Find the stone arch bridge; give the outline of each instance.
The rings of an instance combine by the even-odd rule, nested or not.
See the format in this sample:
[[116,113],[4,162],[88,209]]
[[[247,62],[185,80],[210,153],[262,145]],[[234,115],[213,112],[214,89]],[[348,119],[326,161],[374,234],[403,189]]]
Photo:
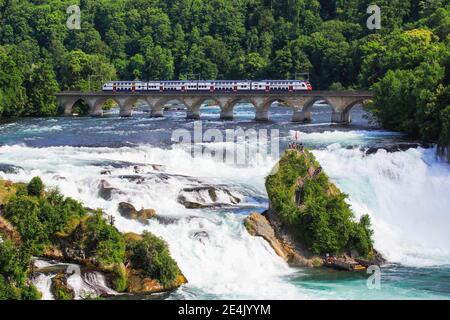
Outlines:
[[215,92],[211,93],[207,92],[159,92],[155,93],[145,92],[140,93],[122,92],[82,92],[66,91],[56,95],[60,107],[64,110],[64,114],[68,116],[72,114],[72,109],[76,102],[83,101],[89,106],[89,115],[94,116],[103,116],[102,106],[105,102],[111,99],[115,101],[120,109],[120,117],[132,117],[132,109],[138,100],[144,101],[150,108],[152,117],[164,117],[164,106],[171,101],[177,101],[185,105],[188,119],[200,119],[200,108],[203,103],[209,100],[215,101],[221,110],[220,119],[233,119],[233,111],[236,104],[244,101],[252,104],[256,111],[256,121],[269,121],[269,109],[273,102],[280,102],[293,109],[293,122],[311,121],[311,109],[316,101],[325,101],[331,106],[333,111],[331,121],[338,123],[350,123],[350,112],[353,107],[373,98],[373,94],[366,91],[313,91],[291,92]]

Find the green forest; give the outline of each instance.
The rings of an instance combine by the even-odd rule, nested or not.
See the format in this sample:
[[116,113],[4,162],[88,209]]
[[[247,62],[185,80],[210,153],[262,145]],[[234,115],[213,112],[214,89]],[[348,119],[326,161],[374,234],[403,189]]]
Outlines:
[[[405,132],[414,137],[448,146],[450,141],[450,89],[449,85],[450,53],[450,5],[449,0],[181,0],[0,0],[0,113],[3,117],[20,116],[54,116],[58,111],[54,93],[63,89],[80,90],[99,89],[102,81],[113,79],[186,79],[199,74],[204,79],[230,79],[293,78],[298,72],[309,72],[314,89],[372,89],[376,96],[369,108],[384,127]],[[381,30],[369,30],[366,25],[368,17],[367,8],[373,2],[381,8]],[[81,11],[81,30],[71,30],[65,24],[71,13],[66,10],[72,4],[79,4]]]

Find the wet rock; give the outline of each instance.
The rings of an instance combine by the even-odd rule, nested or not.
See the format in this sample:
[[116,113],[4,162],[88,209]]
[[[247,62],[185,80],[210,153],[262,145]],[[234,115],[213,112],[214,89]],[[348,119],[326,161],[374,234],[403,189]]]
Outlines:
[[164,225],[168,225],[178,223],[181,219],[180,217],[166,216],[156,216],[155,219],[160,223]]
[[284,228],[276,213],[267,210],[264,214],[254,213],[245,219],[244,224],[249,233],[254,236],[261,237],[267,241],[274,250],[276,254],[285,260],[290,265],[294,267],[315,267],[323,265],[323,259],[317,256],[311,255],[306,248],[305,248],[292,237],[289,231]]
[[51,279],[51,291],[56,300],[73,300],[75,297],[75,293],[73,289],[68,286],[67,282],[67,278],[65,273],[60,273]]
[[[91,297],[110,297],[118,294],[117,292],[110,288],[107,283],[107,277],[112,275],[109,273],[104,273],[87,268],[81,265],[61,263],[56,261],[46,260],[41,260],[35,262],[35,268],[33,272],[34,276],[41,274],[52,277],[50,290],[55,298],[58,300],[68,300]],[[68,285],[68,279],[73,276],[79,277],[79,284],[83,290],[76,290]],[[77,296],[77,294],[81,294],[81,296]],[[44,265],[40,267],[39,265]]]
[[415,143],[410,143],[407,142],[403,143],[387,144],[375,146],[369,148],[364,152],[368,155],[377,153],[380,150],[384,150],[389,153],[399,152],[402,151],[406,151],[412,148],[430,148],[431,146],[427,144]]
[[103,170],[99,173],[102,175],[111,175],[112,171],[110,170]]
[[166,286],[162,285],[159,281],[145,276],[143,270],[129,269],[127,270],[128,284],[127,292],[133,294],[144,295],[162,292],[173,290],[177,288],[186,283],[187,283],[187,279],[181,274],[177,276],[175,283],[171,286]]
[[118,177],[121,179],[123,179],[129,181],[129,182],[133,182],[137,184],[142,184],[145,180],[145,178],[143,176],[139,175],[122,175]]
[[125,202],[120,202],[118,208],[120,215],[128,219],[136,220],[144,224],[148,224],[148,220],[156,216],[156,211],[153,209],[142,209],[138,211],[135,208],[132,204]]
[[101,180],[100,182],[99,189],[99,195],[102,199],[106,200],[110,200],[114,191],[118,191],[118,189],[113,187],[109,182],[105,180]]
[[0,172],[3,172],[7,174],[15,174],[22,170],[23,170],[23,168],[19,166],[7,164],[1,164],[0,162]]
[[235,195],[230,191],[224,187],[208,186],[200,186],[202,187],[185,188],[181,190],[178,196],[178,202],[184,206],[189,209],[193,209],[213,207],[219,207],[230,206],[238,204],[242,201],[239,196]]
[[66,181],[67,179],[66,177],[58,175],[55,175],[54,177],[53,175],[53,179],[61,181]]
[[155,164],[151,164],[152,169],[156,171],[162,171],[164,170],[164,166],[162,165]]
[[274,230],[267,219],[262,215],[258,213],[253,213],[245,219],[244,224],[247,230],[252,236],[256,236],[264,238],[272,247],[276,253],[286,261],[288,260],[288,256],[283,247],[280,241],[276,238]]
[[133,205],[129,203],[125,202],[120,202],[119,205],[118,209],[120,214],[124,217],[130,219],[131,219],[137,215],[137,211]]
[[105,160],[102,160],[98,161],[90,161],[89,160],[88,165],[94,166],[109,167],[116,169],[127,168],[131,167],[135,165],[135,163],[124,161],[118,161],[110,160],[112,161]]
[[209,240],[209,234],[205,231],[197,231],[192,234],[192,238],[204,244]]

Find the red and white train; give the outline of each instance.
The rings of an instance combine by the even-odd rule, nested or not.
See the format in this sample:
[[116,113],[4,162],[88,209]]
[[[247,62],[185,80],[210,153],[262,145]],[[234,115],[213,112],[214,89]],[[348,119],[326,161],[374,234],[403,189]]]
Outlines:
[[231,92],[254,91],[274,92],[279,91],[293,92],[297,91],[312,90],[312,87],[309,81],[297,80],[262,80],[258,81],[236,80],[206,80],[204,81],[152,81],[148,82],[136,81],[112,81],[108,82],[103,85],[103,91],[108,92],[181,92]]

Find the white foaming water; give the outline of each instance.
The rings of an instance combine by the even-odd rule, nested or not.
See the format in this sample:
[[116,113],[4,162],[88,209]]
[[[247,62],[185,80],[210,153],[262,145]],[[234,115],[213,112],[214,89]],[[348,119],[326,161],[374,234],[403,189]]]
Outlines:
[[103,294],[110,295],[114,295],[118,293],[111,289],[106,285],[106,279],[101,273],[97,272],[91,272],[91,271],[83,274],[75,273],[67,278],[67,283],[68,287],[74,289],[75,299],[95,298]]
[[416,266],[450,265],[450,235],[448,231],[450,227],[450,169],[448,165],[435,159],[435,150],[411,149],[405,152],[387,153],[383,149],[372,155],[366,155],[361,151],[356,149],[352,150],[343,149],[338,145],[331,145],[325,150],[313,151],[327,173],[343,191],[350,195],[349,201],[357,215],[368,213],[372,217],[375,234],[375,245],[390,262],[397,262],[405,265]]
[[[270,159],[252,168],[234,166],[215,162],[209,157],[192,159],[179,145],[170,150],[165,150],[144,146],[133,148],[88,148],[56,147],[36,149],[16,145],[0,147],[0,162],[19,165],[25,169],[16,174],[0,174],[0,178],[26,182],[33,176],[41,176],[48,186],[57,187],[66,195],[78,199],[90,208],[102,208],[107,212],[116,216],[116,225],[123,232],[141,232],[148,230],[165,239],[169,244],[171,253],[190,283],[180,290],[180,294],[190,298],[203,297],[211,295],[222,298],[250,298],[261,299],[306,298],[299,288],[283,279],[296,271],[287,266],[283,260],[277,256],[263,239],[251,237],[243,227],[244,216],[215,210],[189,210],[177,202],[178,194],[182,188],[198,184],[197,179],[208,185],[217,183],[241,186],[242,192],[257,196],[265,195],[264,177],[276,161]],[[120,217],[117,208],[120,201],[127,201],[139,208],[155,208],[159,216],[180,217],[178,222],[165,225],[154,220],[148,226]],[[100,174],[103,167],[91,164],[100,161],[124,161],[142,164],[140,168],[144,173],[145,181],[140,184],[118,177],[122,175],[134,174],[132,167],[111,169],[112,174],[107,176]],[[110,202],[98,197],[99,183],[103,178],[120,191],[113,193]],[[168,179],[157,176],[162,172],[155,171],[152,164],[164,164],[164,174],[168,174]],[[72,278],[74,287],[83,289],[78,280]]]
[[54,300],[55,298],[51,292],[51,286],[52,278],[56,275],[52,275],[40,274],[32,280],[33,283],[41,294],[42,294],[42,300]]
[[[363,145],[369,140],[375,139],[379,139],[381,137],[385,137],[402,136],[402,134],[388,131],[373,131],[359,130],[357,131],[327,131],[320,133],[321,132],[306,133],[295,131],[290,131],[290,138],[295,139],[297,134],[297,138],[306,143],[311,144],[328,145],[336,143],[339,143],[343,145],[353,145],[351,144]],[[314,126],[318,124],[316,124],[309,124]]]
[[[101,273],[93,271],[89,271],[82,274],[78,273],[74,273],[67,277],[67,284],[68,288],[72,289],[74,293],[74,298],[77,299],[96,298],[100,296],[108,296],[117,295],[118,293],[107,286],[105,277]],[[56,275],[56,273],[38,273],[32,280],[33,283],[42,295],[42,300],[55,300],[55,297],[51,291],[52,280]],[[70,266],[75,266],[77,265],[57,264],[47,264],[50,266],[55,266],[57,265],[65,267]]]
[[[292,284],[286,279],[295,272],[278,257],[264,240],[249,236],[242,225],[244,216],[219,210],[188,210],[176,201],[181,188],[206,184],[224,184],[240,187],[242,195],[265,196],[264,178],[275,163],[275,159],[261,159],[252,167],[241,167],[217,162],[207,157],[193,159],[179,144],[169,151],[148,146],[116,148],[90,148],[54,147],[39,149],[17,146],[0,146],[0,162],[22,166],[24,170],[16,174],[0,174],[0,178],[26,182],[33,176],[40,175],[47,185],[57,187],[65,194],[84,202],[87,207],[100,208],[116,216],[116,224],[121,231],[141,232],[148,230],[165,239],[169,244],[171,253],[190,282],[178,292],[187,298],[209,297],[226,298],[310,298],[306,290]],[[346,150],[336,144],[324,150],[314,152],[328,174],[350,197],[350,201],[357,214],[368,213],[372,216],[375,233],[376,246],[389,260],[411,265],[433,265],[449,263],[449,238],[448,234],[450,205],[448,194],[450,187],[450,169],[432,158],[433,150],[413,150],[390,154],[381,151],[374,155],[366,156],[359,150]],[[159,216],[181,217],[178,222],[165,225],[153,219],[148,226],[123,218],[118,214],[117,207],[120,201],[130,202],[138,208],[155,208]],[[308,143],[313,143],[312,139],[323,144],[339,141],[345,143],[357,142],[373,134],[362,132],[327,132],[300,135]],[[141,184],[118,177],[133,174],[133,167],[111,169],[111,175],[99,174],[105,168],[97,164],[103,161],[125,161],[139,164],[145,179]],[[108,201],[98,197],[99,183],[103,178],[120,191],[112,193],[112,198]],[[160,164],[164,166],[161,173],[151,165]],[[222,144],[207,144],[210,149],[219,148]],[[164,179],[160,173],[168,174]]]

